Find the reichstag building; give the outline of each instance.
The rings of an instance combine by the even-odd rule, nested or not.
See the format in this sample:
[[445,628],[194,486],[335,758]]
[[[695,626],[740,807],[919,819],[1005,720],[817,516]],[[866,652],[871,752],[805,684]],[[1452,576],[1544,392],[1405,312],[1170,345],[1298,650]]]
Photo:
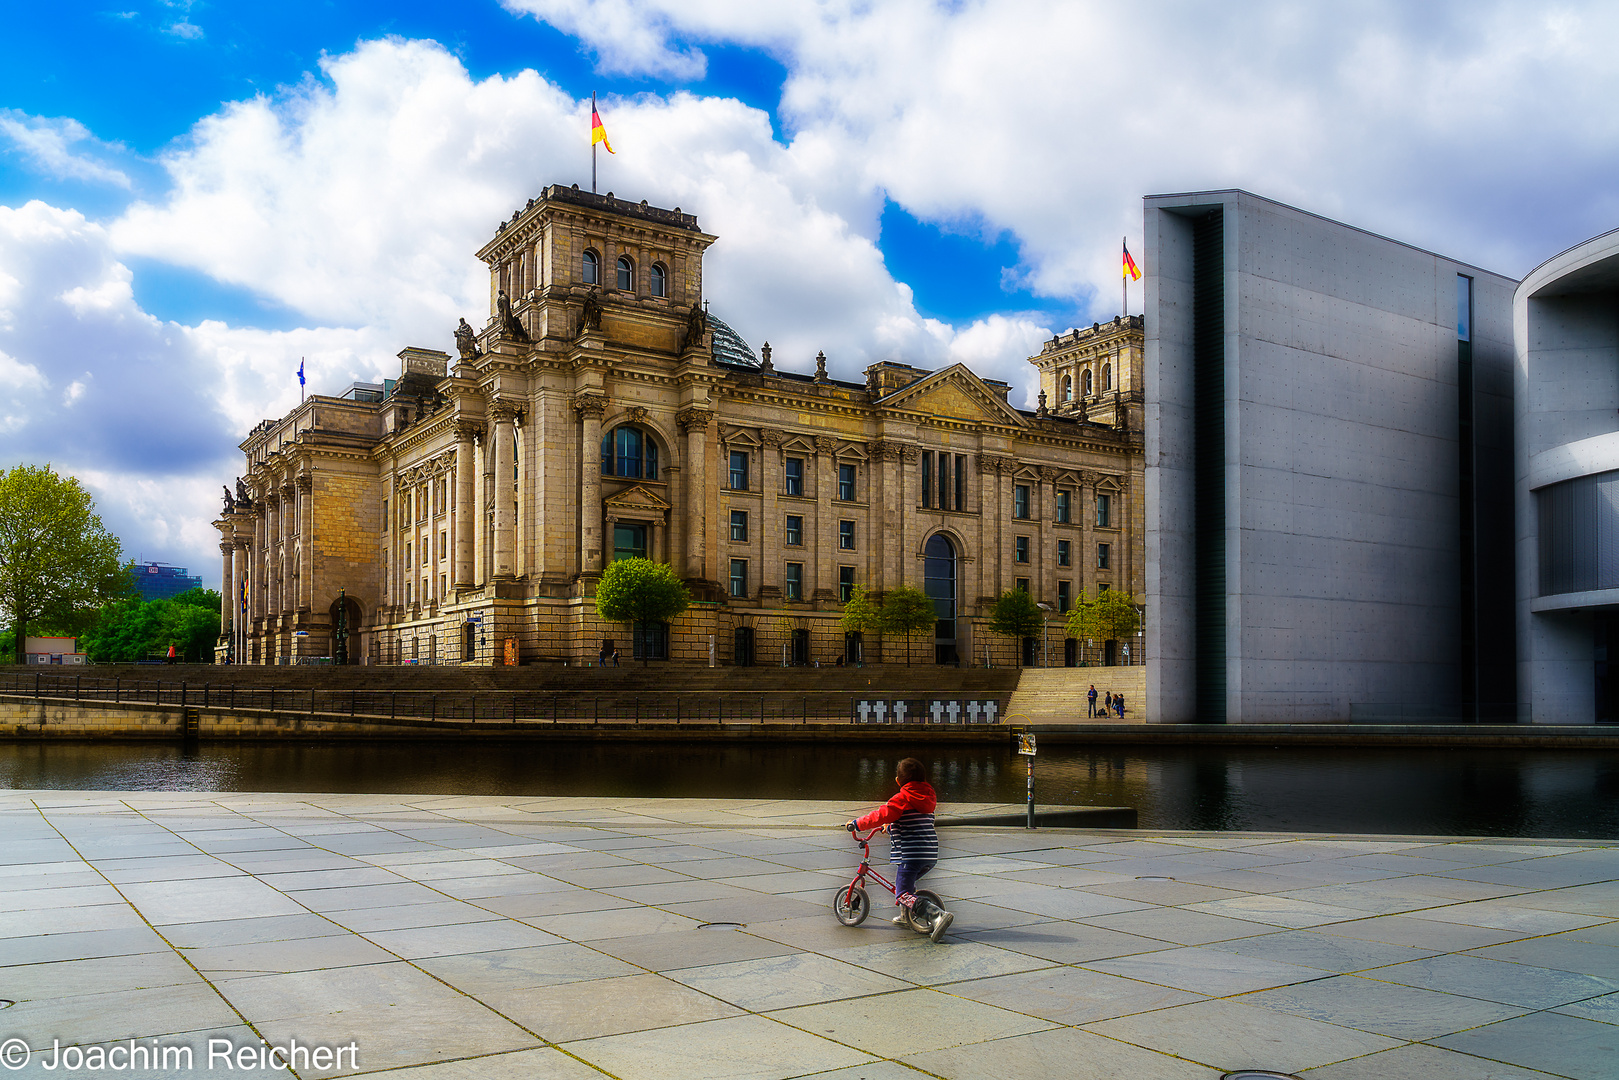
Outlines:
[[[488,320],[454,330],[454,352],[404,348],[399,378],[306,400],[283,418],[262,421],[241,444],[247,467],[218,522],[225,577],[239,598],[224,636],[249,664],[340,654],[352,664],[590,662],[609,641],[621,656],[723,663],[903,662],[906,653],[939,663],[1015,663],[1019,644],[987,633],[989,607],[1002,591],[1022,587],[1050,609],[1051,660],[1102,659],[1113,643],[1064,641],[1060,611],[1103,588],[1144,594],[1142,318],[1132,316],[1054,337],[1032,361],[1041,384],[1040,408],[1026,412],[1009,403],[1011,387],[956,365],[932,372],[891,360],[867,367],[863,384],[830,378],[824,355],[776,367],[768,343],[755,351],[703,303],[702,259],[714,241],[693,215],[554,185],[513,214],[478,253],[491,272]],[[678,620],[637,633],[597,617],[593,588],[607,562],[634,555],[669,563],[690,587],[694,603]],[[935,601],[937,628],[928,643],[845,635],[841,607],[857,584],[877,595],[902,584],[923,588]]]

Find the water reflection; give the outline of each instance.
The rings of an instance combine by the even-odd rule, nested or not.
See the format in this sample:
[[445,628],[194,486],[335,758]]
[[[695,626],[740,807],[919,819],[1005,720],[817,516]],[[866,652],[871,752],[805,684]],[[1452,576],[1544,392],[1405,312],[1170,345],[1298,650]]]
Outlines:
[[[535,795],[846,799],[872,803],[891,794],[897,760],[912,753],[928,762],[942,801],[1023,802],[1025,769],[1003,746],[862,747],[837,744],[718,744],[618,742],[449,746],[419,743],[258,745],[0,744],[0,787],[23,788]],[[1046,745],[1036,763],[1036,799],[1041,804],[1134,806],[1144,827],[1165,828],[1619,838],[1619,752],[1513,750],[1121,747],[1097,751]]]

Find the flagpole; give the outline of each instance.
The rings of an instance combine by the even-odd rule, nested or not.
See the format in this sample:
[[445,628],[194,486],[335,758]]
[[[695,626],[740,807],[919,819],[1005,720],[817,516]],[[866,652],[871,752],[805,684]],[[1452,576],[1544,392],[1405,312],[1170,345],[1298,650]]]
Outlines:
[[[597,194],[596,150],[595,148],[594,129],[592,135],[591,149],[592,157],[592,194]],[[596,92],[592,91],[592,123],[597,113]]]
[[[1123,284],[1123,307],[1122,314],[1126,319],[1128,316],[1128,294],[1129,274],[1123,271],[1121,266],[1121,276]],[[1127,237],[1121,239],[1121,253],[1127,252]]]

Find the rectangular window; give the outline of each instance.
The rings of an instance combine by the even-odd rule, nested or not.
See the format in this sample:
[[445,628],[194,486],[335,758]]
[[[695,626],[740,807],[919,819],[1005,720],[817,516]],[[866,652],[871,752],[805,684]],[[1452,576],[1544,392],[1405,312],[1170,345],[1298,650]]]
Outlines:
[[412,565],[412,543],[406,542],[404,549],[404,568],[409,569]]
[[955,487],[954,508],[959,512],[965,512],[967,507],[966,498],[966,482],[967,470],[966,457],[962,455],[955,455]]
[[1098,583],[1097,588],[1099,594],[1104,593],[1110,589],[1110,585],[1107,583]]
[[382,518],[384,531],[389,527],[389,500],[382,500]]
[[803,490],[804,460],[800,458],[786,458],[785,463],[784,480],[785,494],[795,496],[802,496]]
[[412,583],[406,581],[405,586],[405,604],[410,605],[412,602]]
[[1014,517],[1018,519],[1030,519],[1030,489],[1028,485],[1019,484],[1014,486]]
[[803,600],[803,563],[789,562],[785,568],[784,596],[787,600]]
[[730,515],[730,540],[735,541],[746,541],[748,537],[748,512],[740,510],[731,510]]
[[855,522],[851,520],[840,520],[839,525],[839,550],[853,550],[855,546]]
[[646,557],[646,526],[621,523],[613,523],[614,561],[625,559]]
[[1070,565],[1070,541],[1066,540],[1057,540],[1057,565],[1061,567],[1066,567]]
[[1015,537],[1015,562],[1025,564],[1029,562],[1029,538],[1026,536]]
[[920,458],[920,483],[921,493],[920,500],[922,508],[928,508],[932,506],[932,476],[933,454],[924,451]]
[[1071,492],[1066,490],[1059,490],[1056,494],[1056,522],[1066,524],[1071,522]]
[[1110,527],[1110,496],[1103,494],[1097,494],[1095,498],[1096,504],[1096,526],[1101,527]]
[[732,559],[730,563],[730,577],[729,581],[730,595],[734,597],[747,597],[747,561]]
[[803,542],[802,536],[803,526],[803,520],[802,516],[788,515],[786,519],[786,523],[784,540],[785,544],[792,546],[801,546]]
[[1110,545],[1107,543],[1099,543],[1097,546],[1097,569],[1110,569]]
[[856,487],[855,483],[856,467],[851,464],[839,464],[838,469],[838,498],[842,501],[854,501],[856,497]]
[[1059,581],[1057,585],[1057,609],[1059,613],[1068,612],[1071,602],[1070,595],[1070,583],[1067,581]]
[[440,585],[440,595],[443,596],[448,594],[447,589],[447,574],[441,574],[439,583]]
[[938,456],[938,507],[942,510],[959,510],[959,506],[952,502],[951,464],[952,455],[941,452]]
[[439,535],[439,560],[444,561],[447,557],[448,552],[447,535],[447,531],[441,531]]
[[839,566],[839,603],[848,603],[852,596],[852,592],[855,582],[855,566]]
[[1030,587],[1030,579],[1025,577],[1017,577],[1014,582],[1015,589],[1028,594]]
[[731,490],[748,490],[748,454],[744,451],[731,451],[729,457],[729,485]]

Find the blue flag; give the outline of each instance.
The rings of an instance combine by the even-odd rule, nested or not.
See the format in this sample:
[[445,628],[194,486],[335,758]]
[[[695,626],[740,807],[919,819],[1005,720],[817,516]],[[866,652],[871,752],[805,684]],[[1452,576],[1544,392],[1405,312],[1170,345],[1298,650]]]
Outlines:
[[300,358],[300,367],[298,370],[298,376],[301,388],[306,382],[305,377],[304,362],[303,358]]

